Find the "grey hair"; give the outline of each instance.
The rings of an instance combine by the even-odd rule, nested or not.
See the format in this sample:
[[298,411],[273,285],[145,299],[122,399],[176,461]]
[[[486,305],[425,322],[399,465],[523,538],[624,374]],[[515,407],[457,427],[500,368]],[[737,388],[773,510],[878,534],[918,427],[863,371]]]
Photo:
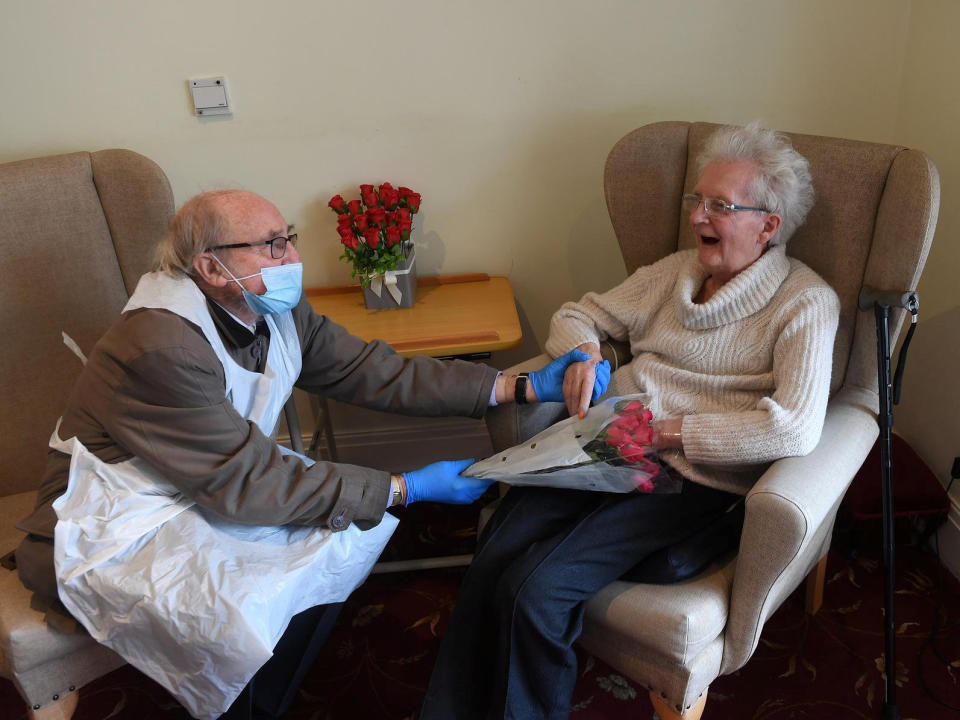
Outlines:
[[778,233],[769,242],[770,246],[785,244],[805,220],[814,203],[815,195],[808,160],[795,150],[784,135],[761,126],[757,120],[743,127],[729,126],[721,128],[711,135],[697,160],[698,173],[702,173],[707,166],[714,162],[749,162],[758,169],[750,188],[751,202],[781,216],[782,223]]
[[224,244],[227,233],[228,221],[222,212],[218,201],[221,197],[236,192],[229,190],[222,190],[202,193],[188,200],[178,211],[171,222],[167,233],[158,246],[155,253],[154,269],[176,277],[181,275],[194,276],[196,272],[193,265],[194,261],[197,256],[215,246]]

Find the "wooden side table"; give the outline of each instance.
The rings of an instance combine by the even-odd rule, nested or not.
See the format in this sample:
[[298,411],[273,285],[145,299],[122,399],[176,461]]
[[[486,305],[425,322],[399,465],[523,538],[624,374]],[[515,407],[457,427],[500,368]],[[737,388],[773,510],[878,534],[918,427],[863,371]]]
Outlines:
[[[325,315],[365,340],[382,339],[402,355],[410,357],[419,354],[435,357],[488,357],[491,352],[513,348],[522,342],[522,333],[511,286],[507,277],[479,274],[465,274],[419,278],[414,307],[369,311],[365,306],[359,284],[343,286],[309,288],[304,291],[315,312]],[[307,454],[315,458],[322,432],[326,436],[329,459],[336,460],[335,439],[326,400],[315,397],[316,428]]]

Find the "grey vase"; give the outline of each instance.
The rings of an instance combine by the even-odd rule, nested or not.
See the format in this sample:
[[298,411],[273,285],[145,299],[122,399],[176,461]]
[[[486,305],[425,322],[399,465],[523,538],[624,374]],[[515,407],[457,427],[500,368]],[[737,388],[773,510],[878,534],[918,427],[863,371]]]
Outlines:
[[370,286],[363,288],[363,293],[365,305],[368,309],[384,309],[409,308],[414,305],[417,285],[417,279],[414,265],[415,261],[415,250],[412,245],[406,253],[406,259],[398,264],[395,270],[396,286],[402,296],[398,304],[388,288],[387,283],[382,282],[379,297]]

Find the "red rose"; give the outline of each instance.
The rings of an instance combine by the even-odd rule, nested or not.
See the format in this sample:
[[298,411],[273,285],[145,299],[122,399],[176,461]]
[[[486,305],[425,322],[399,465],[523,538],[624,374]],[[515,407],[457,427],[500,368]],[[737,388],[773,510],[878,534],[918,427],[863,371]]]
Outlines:
[[389,182],[385,182],[380,185],[379,189],[378,189],[380,193],[384,192],[385,188],[388,191],[393,191],[394,189],[391,183]]
[[406,199],[407,206],[412,214],[418,212],[420,206],[421,198],[420,193],[411,193]]
[[356,251],[358,247],[359,243],[358,239],[354,235],[350,234],[350,235],[341,235],[341,241],[344,246],[354,251]]
[[645,455],[645,447],[629,444],[617,448],[619,454],[624,460],[630,463],[637,463],[643,460]]
[[380,196],[380,200],[383,207],[392,210],[396,208],[400,200],[399,195],[395,189],[381,187]]
[[401,198],[404,199],[408,196],[414,192],[411,189],[403,186],[398,187],[398,192]]
[[368,227],[363,233],[364,240],[368,247],[372,249],[376,249],[380,242],[380,232],[378,227]]
[[339,214],[345,212],[344,204],[344,200],[341,195],[337,194],[331,198],[328,204],[330,208]]
[[360,214],[355,218],[355,222],[358,230],[362,232],[366,230],[369,226],[369,220],[367,214]]
[[367,214],[369,222],[376,225],[380,225],[386,221],[386,213],[384,209],[380,207],[373,207],[368,210]]
[[351,216],[347,211],[342,214],[338,215],[338,227],[348,227],[352,224],[353,220]]
[[339,226],[337,229],[338,234],[343,238],[352,237],[353,233],[352,228],[348,226]]
[[393,226],[397,224],[398,217],[396,212],[386,212],[385,216],[385,220],[388,226]]
[[359,186],[361,194],[374,193],[374,186],[371,184],[362,184]]
[[352,200],[347,203],[348,209],[351,215],[356,216],[362,213],[360,200]]
[[378,203],[378,199],[376,194],[372,190],[372,185],[371,187],[371,191],[362,193],[363,204],[367,206],[368,208],[376,206]]
[[611,425],[607,427],[605,431],[606,437],[606,443],[612,447],[616,447],[629,441],[629,436],[621,429]]
[[387,247],[390,248],[401,242],[401,233],[399,227],[395,226],[388,226],[385,231]]
[[398,216],[403,220],[409,221],[411,218],[411,213],[408,207],[400,207],[397,211]]
[[636,483],[637,490],[643,493],[652,493],[655,486],[651,479],[638,474],[633,477]]

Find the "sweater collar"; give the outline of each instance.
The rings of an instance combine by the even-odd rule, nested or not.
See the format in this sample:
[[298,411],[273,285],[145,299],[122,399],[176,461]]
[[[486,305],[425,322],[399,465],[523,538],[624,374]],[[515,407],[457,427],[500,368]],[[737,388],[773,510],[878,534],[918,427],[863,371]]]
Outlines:
[[746,318],[767,306],[787,276],[789,269],[789,260],[786,255],[784,245],[769,248],[762,256],[719,289],[707,303],[696,304],[692,300],[709,274],[698,261],[696,251],[691,252],[689,259],[679,277],[675,289],[682,323],[688,330],[700,330],[717,327]]

